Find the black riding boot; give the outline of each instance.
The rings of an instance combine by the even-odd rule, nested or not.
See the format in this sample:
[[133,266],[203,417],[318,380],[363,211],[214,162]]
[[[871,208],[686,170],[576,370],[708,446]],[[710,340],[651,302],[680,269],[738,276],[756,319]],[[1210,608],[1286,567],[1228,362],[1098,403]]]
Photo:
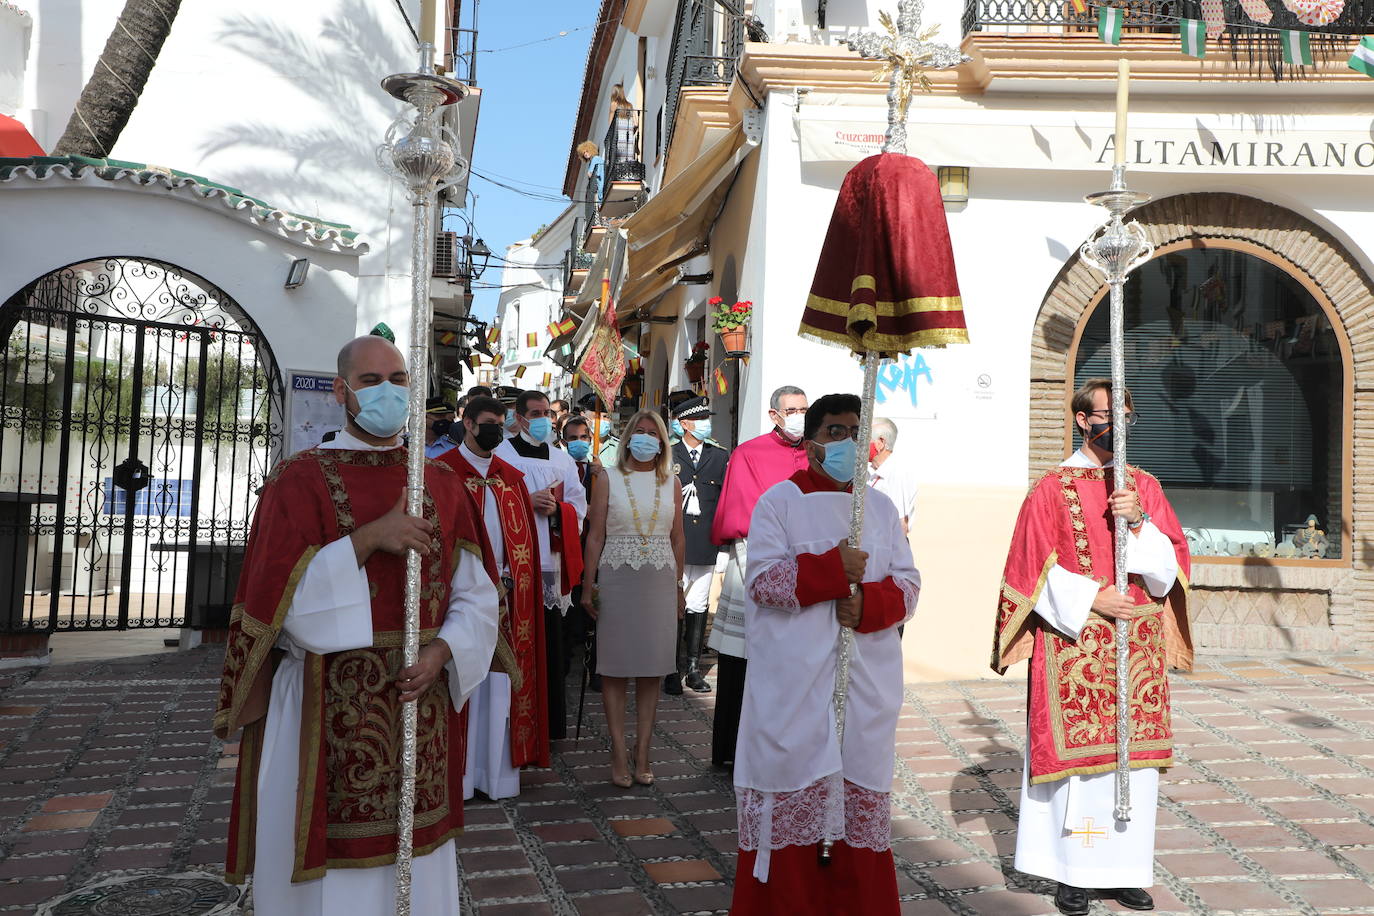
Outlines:
[[681,673],[686,666],[686,661],[683,640],[684,623],[680,618],[677,622],[676,657],[676,670],[664,678],[663,692],[668,695],[678,696],[683,693]]
[[686,674],[686,685],[694,691],[702,693],[711,692],[712,688],[700,672],[699,663],[705,632],[707,613],[701,612],[686,614],[685,637],[687,655]]

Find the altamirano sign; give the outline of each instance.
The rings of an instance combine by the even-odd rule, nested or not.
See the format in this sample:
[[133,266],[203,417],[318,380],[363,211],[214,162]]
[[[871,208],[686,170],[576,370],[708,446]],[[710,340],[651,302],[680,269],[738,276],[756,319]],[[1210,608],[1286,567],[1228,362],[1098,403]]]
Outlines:
[[[1367,126],[1363,131],[1283,126],[1260,129],[1211,126],[1193,117],[1191,126],[1131,125],[1128,160],[1133,171],[1353,175],[1374,175],[1374,135]],[[910,151],[929,163],[1019,169],[1097,170],[1113,161],[1114,143],[1111,125],[1094,123],[1039,124],[922,122],[913,118],[908,124]],[[801,157],[804,162],[853,162],[878,152],[883,140],[883,123],[872,120],[840,120],[841,115],[867,115],[862,109],[824,108],[811,117],[804,108],[797,122]]]

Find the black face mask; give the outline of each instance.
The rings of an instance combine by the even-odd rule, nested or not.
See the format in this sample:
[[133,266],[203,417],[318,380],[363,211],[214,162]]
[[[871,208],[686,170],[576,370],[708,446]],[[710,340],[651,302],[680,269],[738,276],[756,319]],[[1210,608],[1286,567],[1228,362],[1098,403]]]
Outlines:
[[449,419],[440,419],[431,423],[431,430],[437,436],[441,437],[449,433],[453,426],[453,421]]
[[1114,453],[1113,432],[1111,423],[1092,423],[1086,437],[1086,442],[1110,453]]
[[478,425],[474,435],[477,446],[484,451],[490,451],[500,444],[504,438],[504,426],[500,423],[484,423]]

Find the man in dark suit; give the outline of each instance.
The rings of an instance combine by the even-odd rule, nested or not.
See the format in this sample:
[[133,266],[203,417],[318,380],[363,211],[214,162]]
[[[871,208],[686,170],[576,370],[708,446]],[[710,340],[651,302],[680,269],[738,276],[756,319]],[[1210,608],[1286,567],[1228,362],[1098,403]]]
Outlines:
[[679,623],[677,673],[665,677],[664,692],[676,695],[682,693],[682,679],[694,691],[708,692],[712,689],[700,672],[699,661],[706,627],[709,599],[719,548],[712,542],[711,530],[728,463],[729,453],[711,440],[711,412],[706,397],[695,396],[682,401],[673,408],[673,416],[682,429],[681,438],[673,446],[673,458],[682,487],[683,519],[686,547],[683,587],[686,594],[686,616]]

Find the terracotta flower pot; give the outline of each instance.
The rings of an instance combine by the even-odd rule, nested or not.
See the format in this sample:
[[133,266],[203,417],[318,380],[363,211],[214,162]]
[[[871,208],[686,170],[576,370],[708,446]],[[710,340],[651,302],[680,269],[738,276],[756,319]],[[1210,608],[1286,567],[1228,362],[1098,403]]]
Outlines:
[[693,383],[700,382],[704,376],[704,367],[705,363],[702,361],[689,361],[685,363],[686,374],[689,381]]
[[728,352],[742,352],[746,350],[747,327],[738,327],[719,331],[723,347]]

